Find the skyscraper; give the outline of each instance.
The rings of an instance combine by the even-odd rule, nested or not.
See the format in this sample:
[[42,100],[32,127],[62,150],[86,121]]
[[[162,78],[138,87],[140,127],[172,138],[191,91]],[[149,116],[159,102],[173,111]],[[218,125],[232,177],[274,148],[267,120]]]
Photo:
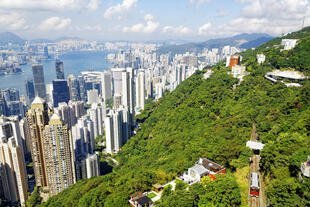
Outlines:
[[135,101],[135,90],[134,73],[134,69],[132,68],[128,68],[126,69],[129,76],[129,81],[128,85],[129,89],[129,106],[130,120],[130,128],[135,126],[135,107],[134,109]]
[[83,77],[84,76],[78,76],[79,89],[81,101],[86,102],[87,102],[87,90],[85,81]]
[[97,89],[92,89],[94,90],[88,90],[87,93],[87,101],[88,99],[87,103],[91,105],[99,102],[98,91]]
[[8,137],[2,137],[0,141],[0,170],[3,187],[4,195],[6,199],[13,202],[18,201],[22,204],[24,204],[28,196],[27,192],[28,190],[25,163],[21,149],[21,147],[17,145],[16,141],[14,137],[6,138]]
[[48,193],[50,195],[55,195],[69,186],[75,183],[74,156],[73,147],[69,131],[67,125],[64,125],[57,114],[52,114],[45,101],[39,97],[36,97],[31,105],[31,109],[27,113],[27,123],[32,141],[32,156],[34,164],[34,168],[36,184],[37,186],[41,186],[44,193]]
[[28,190],[26,169],[23,151],[22,141],[20,135],[19,127],[17,118],[11,117],[9,118],[1,117],[0,124],[0,161],[1,165],[0,170],[3,187],[4,194],[5,198],[9,200],[14,202],[19,200],[22,205],[27,199],[27,190]]
[[55,64],[56,74],[56,78],[59,79],[65,79],[64,71],[64,67],[63,62],[58,59],[57,58]]
[[34,99],[35,97],[35,93],[34,84],[32,79],[29,79],[25,81],[25,90],[27,98],[27,105],[30,106],[30,105]]
[[45,58],[49,58],[48,49],[48,47],[46,46],[44,46],[44,56]]
[[70,99],[69,90],[66,80],[62,80],[58,79],[57,80],[53,80],[53,102],[54,107],[57,107],[59,103],[63,102],[68,103]]
[[80,89],[79,82],[73,75],[69,75],[68,80],[69,92],[70,96],[70,100],[75,101],[79,101],[81,100],[80,93]]
[[37,96],[32,103],[30,110],[28,110],[26,117],[28,130],[31,138],[32,148],[31,152],[34,165],[34,169],[36,185],[41,187],[45,190],[47,190],[48,182],[47,182],[45,165],[45,161],[43,151],[43,131],[49,120],[50,109],[48,107],[45,101],[41,98]]
[[44,99],[46,98],[46,90],[45,86],[44,75],[43,67],[44,66],[36,64],[38,65],[32,65],[32,69],[34,81],[35,93],[38,96]]
[[108,98],[109,100],[112,96],[112,79],[111,74],[107,73],[108,72],[103,72],[102,75],[101,79],[102,83],[102,96],[105,102]]
[[78,119],[82,116],[84,115],[84,103],[82,102],[73,102],[69,101],[69,104],[64,103],[63,101],[61,104],[60,102],[58,107],[54,109],[55,111],[60,117],[63,122],[63,123],[68,125],[68,129],[70,129],[76,124]]
[[31,142],[31,138],[29,132],[29,128],[28,128],[26,119],[24,118],[19,121],[19,125],[20,133],[21,138],[24,152],[25,157],[25,161],[29,161],[30,162],[32,161],[31,156],[31,147],[32,149]]
[[130,79],[129,74],[125,71],[123,72],[122,73],[122,94],[121,101],[123,106],[128,107],[130,106]]
[[143,71],[142,71],[140,72],[139,72],[136,78],[136,107],[143,110],[144,109],[145,99],[145,76]]
[[106,117],[104,121],[105,125],[105,129],[106,145],[106,149],[107,153],[108,153],[112,154],[114,151],[114,138],[113,121],[113,117],[109,115],[109,116]]
[[130,136],[130,130],[131,132],[130,123],[130,116],[129,112],[128,107],[124,107],[124,105],[120,110],[121,119],[122,135],[122,145],[126,144],[126,143],[128,140]]
[[96,154],[91,154],[93,155],[88,155],[88,157],[86,159],[86,166],[87,178],[91,178],[92,177],[101,175],[99,173],[99,162],[98,164],[99,156]]
[[123,107],[125,108],[121,108],[118,110],[113,110],[105,119],[104,124],[105,122],[106,142],[106,151],[111,154],[116,153],[120,150],[122,146],[126,143],[129,138],[130,134],[129,121],[129,115],[128,108]]
[[122,72],[126,71],[125,70],[124,68],[113,68],[111,69],[112,73],[112,77],[113,89],[113,95],[121,95],[122,91]]
[[54,113],[50,120],[48,125],[46,125],[43,131],[43,152],[45,161],[46,173],[46,177],[48,185],[48,192],[52,195],[54,195],[69,187],[71,185],[75,183],[74,157],[73,152],[73,148],[69,131],[68,130],[67,125],[63,125],[58,115]]

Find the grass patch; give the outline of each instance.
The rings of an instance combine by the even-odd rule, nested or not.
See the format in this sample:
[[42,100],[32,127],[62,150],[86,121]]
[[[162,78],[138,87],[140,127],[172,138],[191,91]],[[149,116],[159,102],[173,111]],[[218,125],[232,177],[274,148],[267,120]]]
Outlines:
[[234,175],[236,178],[238,184],[240,188],[241,197],[242,201],[242,206],[245,205],[247,206],[248,204],[248,195],[249,189],[248,176],[247,178],[249,171],[249,166],[248,166],[238,169],[237,170],[234,174]]
[[148,194],[147,197],[149,197],[151,199],[157,196],[156,194],[152,192],[153,193]]

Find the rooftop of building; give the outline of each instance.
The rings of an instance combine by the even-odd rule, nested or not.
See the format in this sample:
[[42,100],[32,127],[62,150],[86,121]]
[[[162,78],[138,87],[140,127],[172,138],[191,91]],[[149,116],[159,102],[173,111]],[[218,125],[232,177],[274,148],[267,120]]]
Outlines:
[[32,103],[33,104],[44,104],[45,102],[45,100],[38,96],[36,96]]
[[51,120],[60,120],[60,117],[55,113],[54,113],[51,118]]
[[200,159],[197,164],[201,163],[202,166],[210,171],[215,172],[217,172],[223,169],[224,167],[208,159],[204,158],[200,158]]
[[303,80],[309,78],[302,73],[302,72],[290,70],[275,70],[271,72],[268,72],[267,75],[270,76],[274,76],[284,78],[299,80]]
[[257,150],[262,150],[264,146],[265,145],[259,142],[249,141],[246,143],[246,146],[250,148],[250,149]]
[[136,203],[142,206],[148,206],[153,203],[151,199],[141,192],[137,192],[135,193],[130,196],[131,198],[130,202],[131,200],[134,203]]

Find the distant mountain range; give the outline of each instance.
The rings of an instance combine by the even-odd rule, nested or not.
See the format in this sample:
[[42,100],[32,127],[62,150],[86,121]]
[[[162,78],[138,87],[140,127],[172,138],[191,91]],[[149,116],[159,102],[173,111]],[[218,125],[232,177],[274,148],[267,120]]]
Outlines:
[[242,34],[231,37],[215,39],[211,39],[204,42],[196,43],[190,43],[179,45],[174,45],[164,46],[159,49],[159,53],[166,53],[171,52],[172,54],[183,53],[189,51],[193,52],[200,51],[204,48],[212,49],[213,48],[221,48],[227,45],[233,46],[245,49],[254,48],[255,48],[266,42],[274,38],[267,34],[257,33],[250,34],[244,33]]
[[[214,48],[221,48],[227,45],[239,47],[244,49],[255,48],[266,42],[267,42],[273,38],[267,34],[253,33],[255,34],[248,34],[244,33],[244,34],[237,35],[232,37],[215,39],[211,39],[204,42],[196,43],[186,43],[182,44],[183,41],[174,41],[170,40],[169,42],[173,44],[159,48],[159,53],[166,53],[170,52],[174,54],[179,53],[184,53],[188,51],[201,51],[204,47],[209,49]],[[26,40],[11,32],[2,32],[0,35],[0,45],[7,45],[8,43],[17,44],[24,44]],[[42,42],[46,42],[46,43],[65,40],[83,40],[78,37],[61,37],[54,40],[46,39],[36,39],[31,41],[39,43]]]
[[7,45],[8,43],[17,44],[24,44],[25,42],[25,40],[13,33],[9,32],[3,32],[1,33],[0,34],[0,45]]
[[[17,35],[11,32],[1,32],[0,35],[0,45],[7,45],[8,43],[17,44],[23,45],[23,44],[27,41]],[[60,41],[65,40],[82,40],[81,38],[77,37],[61,37],[54,40],[47,39],[41,38],[43,39],[37,39],[31,40],[32,42],[39,43],[48,43]]]

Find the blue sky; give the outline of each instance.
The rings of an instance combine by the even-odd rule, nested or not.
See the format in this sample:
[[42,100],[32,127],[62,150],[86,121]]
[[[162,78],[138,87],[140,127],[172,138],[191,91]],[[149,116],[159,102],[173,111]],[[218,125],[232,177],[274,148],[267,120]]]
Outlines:
[[230,36],[246,32],[251,33],[258,32],[267,33],[274,36],[300,29],[303,17],[305,17],[305,25],[310,25],[310,0],[0,0],[0,30],[14,32],[27,39],[42,38],[55,38],[63,36],[73,36],[96,40],[164,40],[168,39],[198,41],[216,37]]

